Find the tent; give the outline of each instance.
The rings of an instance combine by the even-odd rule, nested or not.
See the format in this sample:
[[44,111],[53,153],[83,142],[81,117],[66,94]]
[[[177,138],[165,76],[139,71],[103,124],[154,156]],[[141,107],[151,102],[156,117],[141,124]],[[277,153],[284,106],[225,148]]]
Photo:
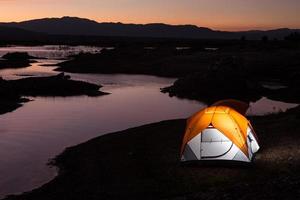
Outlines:
[[229,160],[247,162],[251,162],[255,153],[259,150],[258,139],[250,123],[244,115],[249,105],[235,100],[224,100],[226,101],[221,101],[214,104],[210,107],[204,109],[198,112],[188,119],[185,133],[183,139],[181,150],[181,161],[206,160]]

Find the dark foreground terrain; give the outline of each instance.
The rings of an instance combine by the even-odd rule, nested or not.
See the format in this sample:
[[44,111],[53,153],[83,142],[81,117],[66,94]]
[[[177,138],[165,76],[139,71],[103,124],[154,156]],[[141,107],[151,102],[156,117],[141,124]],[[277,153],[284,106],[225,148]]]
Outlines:
[[24,96],[74,96],[79,95],[98,96],[108,94],[98,90],[103,86],[89,83],[81,81],[70,80],[71,77],[65,75],[62,73],[54,76],[44,77],[32,77],[15,80],[8,80],[0,79],[0,114],[12,111],[20,107],[23,103],[28,101],[28,99],[22,97]]
[[300,193],[300,153],[299,149],[300,135],[300,129],[298,125],[300,118],[300,111],[299,107],[287,112],[263,117],[255,117],[251,119],[260,141],[261,148],[253,164],[244,166],[219,163],[208,165],[182,165],[179,161],[179,151],[185,127],[185,120],[174,120],[161,122],[130,129],[96,138],[87,142],[67,149],[52,162],[59,167],[59,175],[52,181],[38,189],[18,196],[9,196],[6,200],[69,199],[167,199],[277,199],[300,199]]

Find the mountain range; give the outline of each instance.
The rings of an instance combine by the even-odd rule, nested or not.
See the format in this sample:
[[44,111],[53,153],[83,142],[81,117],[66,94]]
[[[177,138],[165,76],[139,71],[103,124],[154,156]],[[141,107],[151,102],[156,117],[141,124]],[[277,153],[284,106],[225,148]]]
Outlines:
[[200,39],[238,39],[244,36],[245,38],[253,40],[260,39],[264,36],[267,36],[271,39],[278,38],[276,39],[281,39],[293,32],[300,32],[300,29],[291,29],[285,28],[265,31],[257,30],[237,32],[232,32],[213,30],[209,28],[194,26],[196,25],[170,25],[161,23],[141,24],[106,23],[101,23],[87,19],[75,17],[64,17],[60,18],[50,18],[38,19],[20,22],[0,23],[0,39],[13,37],[14,38],[38,38],[47,35],[59,35],[82,36],[86,36],[133,37],[167,38],[177,38]]

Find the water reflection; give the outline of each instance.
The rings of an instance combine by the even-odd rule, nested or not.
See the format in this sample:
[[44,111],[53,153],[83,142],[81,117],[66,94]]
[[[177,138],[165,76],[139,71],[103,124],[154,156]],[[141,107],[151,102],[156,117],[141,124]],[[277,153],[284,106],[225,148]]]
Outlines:
[[45,67],[40,65],[49,64],[56,64],[62,61],[58,60],[48,60],[42,59],[44,60],[38,60],[37,59],[38,63],[31,63],[31,66],[29,67],[21,68],[1,69],[0,72],[1,77],[8,80],[19,79],[24,77],[21,76],[48,76],[53,75],[59,73],[54,71],[53,70],[57,67]]
[[[160,88],[170,84],[175,80],[149,76],[129,75],[107,75],[71,74],[75,79],[86,80],[104,85],[103,91],[111,92],[111,95],[100,97],[88,97],[84,96],[61,98],[57,97],[53,98],[45,98],[39,97],[28,103],[14,112],[0,116],[0,195],[15,193],[26,191],[45,183],[53,178],[55,174],[55,170],[49,168],[45,165],[49,159],[60,153],[66,147],[74,145],[103,134],[158,121],[177,118],[186,118],[196,111],[206,106],[198,102],[171,98],[166,95],[159,92]],[[34,71],[25,71],[28,73]]]

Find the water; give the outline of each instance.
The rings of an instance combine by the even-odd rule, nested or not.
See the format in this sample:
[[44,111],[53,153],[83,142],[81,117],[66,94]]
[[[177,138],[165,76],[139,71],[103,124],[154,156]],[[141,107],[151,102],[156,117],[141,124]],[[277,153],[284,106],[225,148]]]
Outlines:
[[[0,116],[0,198],[8,194],[24,192],[40,186],[49,181],[56,175],[56,170],[46,165],[49,159],[60,153],[66,148],[107,133],[169,119],[185,118],[206,106],[201,102],[171,98],[167,95],[160,92],[160,88],[172,84],[174,79],[140,75],[104,75],[82,74],[70,74],[73,79],[83,80],[103,85],[102,90],[112,94],[99,97],[80,96],[76,97],[37,97],[17,110]],[[30,54],[39,57],[49,57],[51,60],[40,60],[29,68],[0,70],[0,75],[8,79],[16,79],[23,75],[45,76],[59,73],[53,71],[54,67],[43,67],[41,64],[56,63],[70,53],[65,53],[70,49],[62,50],[58,46],[32,47],[22,47],[0,48],[0,53],[22,49],[27,51],[31,49]],[[259,115],[277,111],[273,108],[284,110],[297,105],[273,101],[264,98],[251,105],[250,115]],[[95,48],[89,47],[72,47],[77,53],[83,51],[90,51],[94,52]],[[265,105],[272,105],[271,108]]]
[[47,58],[52,59],[60,59],[65,58],[71,55],[77,54],[82,52],[83,53],[88,52],[92,53],[96,53],[100,52],[103,48],[99,47],[85,46],[76,46],[56,45],[47,45],[43,46],[18,46],[0,47],[0,56],[2,56],[7,53],[10,52],[28,52],[31,56]]
[[269,114],[276,113],[284,112],[291,108],[297,107],[298,105],[299,104],[287,103],[284,102],[271,100],[265,97],[262,97],[261,99],[256,102],[252,102],[250,103],[250,107],[247,112],[246,114],[249,115],[261,116]]
[[[154,83],[156,78],[150,77],[147,83],[147,77],[143,77],[146,83],[140,82],[141,76],[125,76],[121,75],[120,79],[125,78],[132,80],[122,85],[122,81],[107,85],[102,90],[113,93],[110,95],[99,97],[86,97],[86,96],[62,98],[45,98],[39,97],[34,99],[34,101],[27,103],[21,108],[14,112],[0,116],[0,164],[0,186],[1,184],[0,193],[5,194],[29,190],[49,181],[55,174],[55,169],[50,169],[45,165],[48,160],[61,152],[65,147],[77,144],[97,136],[107,133],[162,120],[187,117],[194,112],[205,105],[190,101],[184,101],[169,97],[159,92],[159,87],[166,84],[160,83]],[[109,80],[109,75],[103,78]],[[118,76],[114,76],[113,79],[118,79]]]

